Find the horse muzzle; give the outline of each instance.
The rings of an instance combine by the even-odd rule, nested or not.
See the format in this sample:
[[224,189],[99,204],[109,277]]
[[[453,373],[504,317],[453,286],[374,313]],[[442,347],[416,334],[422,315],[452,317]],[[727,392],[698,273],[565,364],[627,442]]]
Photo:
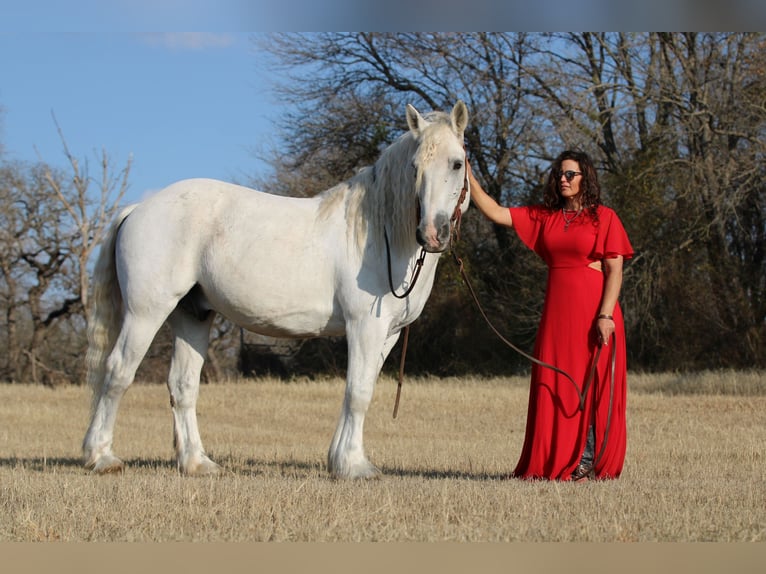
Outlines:
[[431,222],[425,222],[421,221],[416,230],[416,240],[427,252],[438,253],[445,251],[449,245],[451,232],[449,216],[442,213],[437,215]]

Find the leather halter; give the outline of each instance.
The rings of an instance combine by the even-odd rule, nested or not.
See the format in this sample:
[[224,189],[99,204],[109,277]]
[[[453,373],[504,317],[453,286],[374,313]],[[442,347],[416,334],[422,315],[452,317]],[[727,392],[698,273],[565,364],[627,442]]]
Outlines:
[[[415,265],[412,276],[407,289],[403,294],[396,293],[392,277],[390,247],[387,232],[384,225],[384,239],[386,247],[387,264],[389,287],[391,292],[396,298],[403,299],[409,295],[415,286],[426,257],[426,251],[424,247],[421,250]],[[464,183],[456,206],[450,220],[450,244],[453,241],[452,236],[454,233],[455,241],[459,240],[460,225],[462,218],[461,206],[465,200],[468,189],[468,182],[467,175],[464,175]],[[416,208],[416,222],[419,222],[420,214],[420,202],[418,201]]]
[[[389,243],[386,231],[384,225],[384,236],[386,247],[389,286],[392,294],[397,298],[402,299],[407,297],[414,287],[425,259],[426,253],[425,248],[422,248],[416,264],[410,284],[404,294],[400,295],[395,292],[392,279],[391,262]],[[462,218],[461,206],[465,200],[468,190],[468,183],[467,170],[464,173],[464,181],[459,198],[450,220],[450,245],[455,241],[459,240],[460,225]],[[397,417],[404,374],[404,368],[409,335],[410,324],[404,326],[404,334],[395,402],[393,413],[393,419]],[[420,215],[420,205],[418,201],[416,216],[418,222]],[[465,160],[467,164],[467,155]]]

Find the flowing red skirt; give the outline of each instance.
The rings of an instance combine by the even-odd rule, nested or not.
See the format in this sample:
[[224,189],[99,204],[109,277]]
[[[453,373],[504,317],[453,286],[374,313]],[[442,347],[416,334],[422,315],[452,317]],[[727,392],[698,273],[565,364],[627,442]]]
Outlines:
[[[618,304],[613,313],[616,326],[615,339],[601,351],[594,379],[585,400],[584,409],[580,410],[580,397],[598,348],[595,321],[599,311],[604,285],[604,274],[587,266],[549,268],[545,302],[535,346],[535,357],[566,372],[574,379],[575,384],[564,376],[544,367],[533,365],[525,439],[521,455],[513,474],[517,478],[568,480],[581,458],[589,425],[595,424],[596,478],[616,478],[621,474],[626,450],[626,349],[623,316]],[[615,345],[614,374],[611,367],[612,352],[611,345]],[[613,387],[610,382],[613,373]]]

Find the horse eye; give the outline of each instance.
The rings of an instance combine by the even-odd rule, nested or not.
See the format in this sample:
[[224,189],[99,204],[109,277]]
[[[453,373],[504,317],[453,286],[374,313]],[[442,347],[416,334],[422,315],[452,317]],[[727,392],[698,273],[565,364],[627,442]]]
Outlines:
[[458,170],[462,169],[463,165],[463,162],[458,160],[453,162],[453,170]]

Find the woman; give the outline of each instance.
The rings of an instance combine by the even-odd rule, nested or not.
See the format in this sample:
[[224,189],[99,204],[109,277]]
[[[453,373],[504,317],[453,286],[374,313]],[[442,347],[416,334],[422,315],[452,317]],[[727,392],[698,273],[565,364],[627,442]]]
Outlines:
[[[597,175],[589,156],[579,151],[565,151],[553,162],[544,190],[543,204],[529,207],[503,207],[486,194],[468,167],[472,201],[489,220],[514,229],[523,243],[543,258],[549,268],[544,305],[533,353],[542,362],[555,366],[570,375],[575,383],[551,369],[533,364],[525,440],[513,477],[529,479],[585,480],[591,478],[618,478],[622,470],[626,447],[626,348],[623,318],[618,299],[622,284],[624,260],[633,256],[633,250],[621,221],[613,210],[601,204]],[[588,386],[592,364],[599,356],[592,380]],[[580,398],[585,393],[582,409]]]

